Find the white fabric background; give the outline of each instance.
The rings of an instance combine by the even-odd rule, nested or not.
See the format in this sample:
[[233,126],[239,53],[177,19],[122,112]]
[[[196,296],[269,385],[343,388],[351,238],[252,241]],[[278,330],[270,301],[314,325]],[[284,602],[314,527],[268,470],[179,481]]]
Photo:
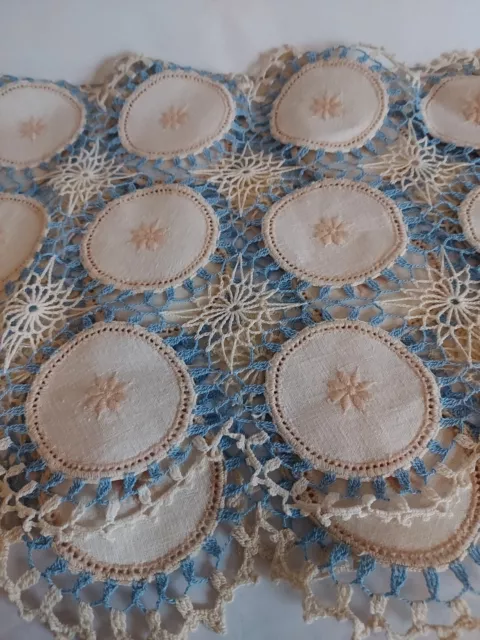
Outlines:
[[[379,0],[212,0],[43,0],[0,0],[0,72],[49,79],[65,79],[76,83],[90,81],[97,76],[98,67],[105,59],[126,52],[136,52],[155,57],[163,57],[182,64],[223,71],[244,71],[260,52],[286,43],[315,48],[332,44],[366,42],[384,46],[409,63],[426,60],[452,49],[474,49],[480,46],[478,27],[480,8],[478,0],[404,0],[398,2]],[[242,587],[227,609],[228,640],[289,640],[293,638],[304,640],[348,640],[352,626],[327,619],[306,626],[302,619],[300,597],[287,585],[275,585],[264,579],[255,587]],[[47,640],[52,636],[38,624],[30,625],[20,620],[13,606],[0,599],[0,640]],[[194,634],[194,640],[212,640],[219,637],[202,628]],[[464,637],[474,640],[476,634],[470,633]],[[480,616],[480,605],[475,612]]]
[[205,0],[84,0],[23,0],[19,2],[0,0],[0,68],[2,72],[54,79],[63,78],[76,83],[90,81],[104,58],[130,51],[141,52],[149,56],[166,57],[178,63],[228,72],[245,70],[261,51],[284,44],[315,47],[341,43],[367,42],[385,46],[409,63],[425,60],[452,49],[474,49],[480,46],[478,31],[479,3],[475,0],[403,0],[397,3],[380,0],[367,0],[361,3],[356,0]]

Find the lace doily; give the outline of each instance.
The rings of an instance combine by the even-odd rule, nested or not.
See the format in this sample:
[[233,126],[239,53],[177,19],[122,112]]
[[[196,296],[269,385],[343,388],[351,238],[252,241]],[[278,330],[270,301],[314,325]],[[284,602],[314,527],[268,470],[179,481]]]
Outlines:
[[[301,593],[305,621],[331,616],[349,623],[353,640],[384,632],[388,638],[409,640],[431,633],[452,639],[464,630],[480,633],[480,621],[468,608],[480,587],[479,507],[480,405],[480,218],[479,210],[480,60],[476,54],[454,53],[412,70],[381,51],[361,46],[302,52],[285,47],[271,54],[249,75],[212,74],[138,56],[121,57],[104,85],[82,87],[2,77],[0,91],[0,272],[2,284],[0,467],[0,585],[27,621],[37,617],[57,638],[184,639],[202,623],[216,632],[225,632],[225,608],[238,586],[257,582],[257,559],[267,562],[273,580],[286,580]],[[400,625],[396,605],[406,614]]]

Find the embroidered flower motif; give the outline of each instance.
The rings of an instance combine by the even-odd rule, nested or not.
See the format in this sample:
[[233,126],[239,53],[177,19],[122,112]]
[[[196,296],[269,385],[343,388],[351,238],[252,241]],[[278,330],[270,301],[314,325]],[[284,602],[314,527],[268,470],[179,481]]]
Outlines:
[[87,392],[87,397],[85,407],[93,410],[98,418],[106,411],[118,413],[121,405],[126,400],[126,390],[129,385],[119,380],[116,373],[110,375],[100,376],[95,376],[95,381]]
[[472,122],[473,124],[480,125],[480,93],[479,93],[469,100],[465,101],[465,107],[463,111],[463,115],[465,116],[466,120]]
[[325,218],[315,225],[315,230],[314,237],[318,240],[325,246],[332,244],[339,245],[344,245],[347,239],[349,226],[337,218]]
[[131,231],[131,238],[130,242],[134,244],[138,252],[141,249],[146,249],[150,251],[156,250],[163,242],[165,237],[166,231],[164,228],[159,227],[159,222],[148,225],[143,223],[137,228]]
[[40,275],[33,273],[19,288],[5,306],[3,317],[3,332],[0,344],[0,349],[5,351],[4,369],[8,369],[13,360],[26,348],[35,351],[43,341],[52,338],[55,332],[61,327],[72,308],[78,304],[80,298],[74,299],[70,298],[73,286],[66,289],[64,279],[53,281],[52,274],[56,257],[52,257],[45,269]]
[[314,98],[311,105],[311,111],[314,115],[319,117],[324,120],[338,117],[342,114],[343,106],[342,100],[338,94],[329,94],[327,91],[322,97]]
[[194,300],[195,308],[183,311],[176,312],[177,317],[194,315],[182,327],[188,331],[195,331],[195,339],[207,339],[206,351],[210,352],[217,347],[230,371],[233,371],[239,358],[239,352],[243,347],[248,349],[256,347],[264,332],[278,325],[284,311],[304,305],[304,303],[282,303],[271,301],[278,291],[268,289],[267,281],[255,283],[253,270],[244,272],[241,256],[230,275],[222,273],[219,285],[210,285],[207,296]]
[[37,118],[32,117],[27,120],[20,123],[19,127],[19,131],[22,138],[28,138],[33,142],[42,134],[46,127],[46,125],[41,118]]
[[166,129],[177,130],[187,122],[188,118],[188,112],[187,107],[176,108],[172,106],[166,111],[161,115],[160,121],[163,128]]
[[105,190],[112,189],[118,184],[133,177],[137,174],[127,174],[114,158],[109,157],[107,153],[100,152],[100,144],[98,139],[92,147],[83,149],[76,155],[69,155],[66,161],[43,178],[47,185],[56,191],[62,198],[66,198],[67,204],[67,211],[69,215],[81,209],[90,201],[101,196]]
[[422,329],[435,331],[438,343],[447,350],[453,346],[470,364],[480,344],[480,288],[471,279],[469,266],[457,273],[446,253],[442,251],[439,268],[426,264],[427,278],[415,280],[399,291],[399,297],[387,300],[400,308],[407,308],[407,319],[420,321]]
[[358,367],[353,373],[349,374],[343,371],[337,371],[336,376],[328,381],[328,397],[329,401],[335,404],[340,404],[343,413],[346,413],[352,406],[363,412],[367,403],[371,399],[371,395],[368,389],[376,383],[369,381],[362,381],[358,373]]
[[449,191],[453,180],[464,167],[468,167],[467,163],[451,163],[436,150],[435,146],[431,145],[427,136],[421,139],[417,139],[413,125],[410,120],[407,132],[399,137],[391,146],[387,147],[387,151],[376,159],[369,162],[364,165],[377,171],[381,177],[388,179],[392,183],[399,184],[403,190],[413,189],[423,201],[432,206],[434,199],[444,191]]
[[251,206],[269,190],[277,191],[283,174],[294,170],[296,168],[284,166],[284,161],[276,158],[271,154],[266,154],[262,152],[253,152],[248,143],[239,155],[233,154],[223,157],[218,164],[211,168],[199,169],[193,173],[216,185],[219,192],[229,200],[230,204],[240,212],[244,211],[246,207]]

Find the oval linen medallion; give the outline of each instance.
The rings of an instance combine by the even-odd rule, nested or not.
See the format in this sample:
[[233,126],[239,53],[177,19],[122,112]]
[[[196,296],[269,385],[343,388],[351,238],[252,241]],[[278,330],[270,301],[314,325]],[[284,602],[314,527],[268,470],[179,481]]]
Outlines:
[[188,425],[195,400],[193,384],[185,366],[173,350],[156,335],[138,327],[118,322],[100,323],[76,336],[72,341],[66,344],[40,369],[27,398],[26,417],[30,435],[37,444],[39,453],[53,470],[58,470],[73,476],[94,480],[104,477],[119,478],[128,472],[142,471],[152,462],[164,456],[166,452],[184,433]]
[[387,522],[375,515],[368,515],[364,517],[341,521],[334,519],[329,529],[335,537],[350,545],[353,551],[359,554],[368,553],[381,562],[402,565],[415,569],[423,569],[428,567],[441,568],[459,558],[472,542],[478,531],[480,520],[480,467],[477,466],[476,472],[472,474],[472,484],[460,491],[458,502],[449,506],[448,512],[431,514],[426,521],[421,517],[414,518],[409,526],[401,525],[394,521]]
[[480,148],[480,76],[469,75],[446,78],[433,87],[422,103],[421,108],[424,120],[431,134],[443,141],[466,147]]
[[378,75],[363,65],[350,60],[319,61],[305,66],[289,80],[274,103],[271,115],[270,124],[272,135],[285,144],[291,144],[315,150],[322,149],[329,151],[346,151],[360,147],[373,137],[380,128],[388,112],[388,99],[386,88]]
[[293,192],[272,206],[263,221],[263,234],[265,243],[276,262],[285,270],[314,285],[332,285],[357,284],[377,275],[406,250],[407,235],[401,212],[392,200],[379,191],[359,182],[344,180],[323,180]]
[[440,401],[435,379],[418,358],[386,332],[361,322],[342,321],[324,323],[305,329],[284,345],[282,349],[273,359],[267,375],[267,396],[278,431],[290,444],[296,452],[322,471],[334,472],[341,477],[369,477],[389,474],[398,468],[407,466],[410,461],[421,453],[437,430],[440,413]]
[[45,208],[37,201],[31,198],[19,195],[0,194],[0,281],[5,281],[11,279],[23,269],[28,266],[43,242],[48,222],[48,217]]
[[480,194],[480,187],[473,190],[461,204],[458,214],[466,239],[480,252],[480,202],[479,198]]
[[102,533],[92,533],[87,538],[63,543],[57,543],[58,552],[66,558],[74,568],[92,573],[100,580],[112,579],[122,582],[147,579],[157,573],[173,571],[185,557],[197,550],[204,540],[215,529],[217,512],[221,506],[224,483],[224,473],[221,463],[214,462],[206,465],[199,470],[192,484],[179,489],[170,503],[166,501],[155,516],[141,519],[129,524],[119,524],[106,536]]
[[232,97],[223,85],[197,73],[180,71],[165,71],[154,76],[138,87],[125,103],[119,118],[119,133],[122,144],[128,151],[149,159],[183,157],[200,152],[222,138],[230,128],[235,116],[235,104]]
[[48,160],[74,142],[84,128],[86,115],[85,106],[66,89],[52,83],[41,83],[19,82],[9,84],[0,90],[0,164],[22,169],[28,167],[34,167],[43,162]]
[[91,225],[83,241],[81,252],[82,261],[92,278],[114,286],[119,289],[136,291],[155,290],[160,291],[172,286],[180,284],[208,262],[209,257],[215,248],[218,234],[218,222],[212,207],[192,189],[178,185],[159,185],[154,187],[123,196],[110,203]]

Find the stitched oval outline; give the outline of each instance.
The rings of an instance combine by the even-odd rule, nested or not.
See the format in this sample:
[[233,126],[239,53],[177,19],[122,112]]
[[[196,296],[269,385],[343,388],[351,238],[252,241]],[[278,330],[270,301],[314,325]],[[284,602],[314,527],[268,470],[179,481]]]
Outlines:
[[[452,562],[459,559],[476,537],[480,522],[480,466],[478,462],[475,471],[471,476],[472,484],[471,495],[466,515],[462,522],[457,525],[455,533],[446,540],[429,549],[418,551],[410,551],[381,546],[351,532],[338,522],[333,521],[329,529],[335,537],[351,546],[352,550],[358,554],[368,553],[382,563],[386,564],[390,563],[406,566],[413,570],[420,570],[430,567],[437,569],[444,569]],[[415,529],[416,522],[421,522],[421,518],[415,518],[407,529],[407,535]],[[455,522],[455,506],[450,509],[453,513],[438,514],[438,517],[451,517]],[[379,522],[377,527],[381,528],[383,522]],[[366,515],[366,519],[372,516]]]
[[[349,180],[334,180],[326,179],[309,185],[295,191],[281,199],[270,208],[262,223],[262,231],[265,244],[274,259],[282,269],[313,285],[321,286],[326,285],[340,286],[348,284],[359,284],[369,277],[375,277],[394,262],[406,250],[408,237],[402,215],[395,203],[381,192],[365,184]],[[277,217],[287,205],[311,192],[334,188],[346,189],[365,194],[378,202],[382,207],[393,228],[396,238],[395,244],[382,258],[375,261],[369,269],[340,276],[323,276],[303,268],[295,264],[283,254],[276,240],[275,226]]]
[[28,206],[40,220],[41,230],[37,239],[23,260],[11,269],[4,277],[0,277],[0,282],[5,282],[12,279],[16,276],[20,274],[22,270],[31,264],[36,254],[40,249],[43,243],[47,231],[48,221],[48,215],[44,206],[35,199],[21,195],[1,193],[0,196],[0,205],[4,202],[11,202],[22,203]]
[[[463,137],[451,131],[452,127],[459,126],[460,122],[449,122],[447,117],[447,131],[443,131],[438,127],[438,123],[432,122],[430,111],[438,94],[444,91],[448,84],[453,83],[461,83],[465,81],[470,83],[470,80],[477,83],[476,95],[480,95],[480,76],[468,75],[464,76],[456,76],[445,78],[432,88],[425,98],[422,101],[420,107],[421,114],[430,134],[442,141],[448,143],[452,143],[461,147],[480,149],[480,126],[469,121],[465,117],[464,119],[471,131],[477,133],[476,140],[472,141],[472,138],[466,135]],[[455,100],[462,94],[458,89],[452,93]],[[450,112],[458,113],[457,108]],[[448,115],[448,109],[445,110]]]
[[[480,207],[478,203],[478,199],[480,195],[480,187],[478,187],[470,192],[461,205],[458,211],[458,216],[462,226],[466,240],[480,252]],[[476,205],[477,207],[476,215],[477,219],[477,222],[475,226],[473,219],[473,212]]]
[[[292,447],[296,452],[322,471],[335,473],[340,477],[348,478],[352,476],[365,477],[383,476],[407,465],[414,458],[422,453],[437,430],[440,417],[440,399],[435,379],[418,357],[413,354],[400,342],[395,340],[385,331],[362,322],[338,321],[323,323],[304,329],[294,338],[287,342],[281,350],[275,355],[267,372],[266,387],[266,397],[272,411],[272,416],[280,434]],[[282,404],[282,375],[288,356],[307,342],[314,340],[318,335],[339,331],[349,332],[353,331],[380,342],[408,365],[422,382],[426,415],[424,415],[423,423],[414,439],[402,450],[382,459],[377,459],[366,462],[352,463],[326,456],[322,452],[315,450],[306,443],[298,431],[285,416]]]
[[[281,91],[274,103],[270,119],[270,127],[273,137],[285,144],[293,144],[297,146],[303,146],[313,150],[338,151],[349,151],[353,149],[362,147],[367,141],[374,137],[377,132],[381,127],[388,112],[388,98],[386,88],[377,74],[361,64],[350,60],[337,60],[333,61],[319,61],[306,65],[288,81]],[[364,132],[342,142],[322,141],[291,135],[281,129],[278,124],[278,115],[284,100],[287,95],[301,78],[313,70],[324,68],[347,68],[360,73],[366,78],[372,87],[378,102],[378,106],[370,124]]]
[[[122,478],[125,473],[143,471],[150,463],[163,457],[174,442],[185,434],[196,399],[192,380],[184,363],[180,360],[175,351],[158,336],[140,327],[120,322],[102,323],[95,325],[79,334],[71,341],[62,346],[41,368],[32,385],[26,401],[26,420],[30,437],[36,442],[39,452],[51,469],[81,478],[95,481],[103,477],[114,479]],[[176,378],[179,391],[179,400],[175,416],[162,439],[136,455],[120,461],[98,465],[69,460],[66,452],[59,452],[55,442],[51,442],[40,423],[39,411],[42,400],[42,392],[47,389],[56,367],[73,354],[77,347],[92,337],[107,333],[113,333],[142,339],[167,362]]]
[[[116,564],[103,562],[96,559],[88,553],[78,548],[71,542],[56,542],[55,546],[59,554],[66,558],[73,567],[79,570],[85,570],[94,575],[100,580],[113,579],[123,583],[135,580],[146,580],[161,572],[169,572],[174,570],[186,557],[199,549],[206,537],[210,535],[215,529],[218,510],[223,507],[223,492],[225,481],[225,474],[222,462],[210,462],[210,474],[211,481],[209,498],[202,518],[193,531],[180,543],[165,555],[148,562],[136,564]],[[187,486],[181,491],[190,491]],[[136,525],[126,525],[133,528]]]
[[[64,150],[75,142],[84,128],[86,123],[86,109],[84,104],[79,100],[68,90],[53,83],[47,83],[22,81],[9,84],[0,90],[0,117],[2,97],[10,95],[25,88],[50,92],[58,95],[72,109],[72,113],[76,112],[76,119],[77,121],[73,130],[65,139],[55,145],[49,150],[42,153],[39,157],[35,157],[21,161],[6,157],[5,153],[2,149],[2,144],[0,139],[0,163],[6,166],[10,166],[17,169],[34,168],[40,164],[49,160],[56,155]],[[57,125],[58,127],[58,117],[56,117]],[[29,118],[22,118],[26,121]],[[52,124],[56,124],[54,119]]]
[[[186,279],[194,275],[198,269],[208,262],[210,255],[214,252],[219,232],[218,220],[212,207],[193,189],[180,185],[159,185],[120,197],[107,205],[101,214],[94,220],[83,239],[81,247],[81,260],[92,278],[104,283],[114,285],[117,289],[141,292],[148,290],[161,291],[171,286],[179,285]],[[198,212],[204,217],[206,228],[204,245],[196,257],[176,274],[167,278],[158,277],[150,280],[128,280],[124,278],[120,278],[102,268],[96,261],[92,251],[92,242],[101,225],[109,215],[115,216],[115,208],[135,200],[162,194],[175,194],[187,198],[196,205]],[[114,249],[121,253],[114,253],[121,260],[125,259],[120,246]],[[135,216],[132,216],[132,224],[135,220]],[[179,242],[178,249],[183,248]],[[175,248],[169,245],[169,249]]]
[[[195,72],[173,71],[164,71],[153,76],[147,81],[139,86],[125,102],[119,117],[119,134],[122,145],[131,153],[153,160],[158,158],[169,159],[177,157],[181,158],[198,153],[223,137],[231,127],[235,117],[236,107],[232,96],[223,85]],[[225,112],[216,127],[213,133],[196,141],[187,146],[180,147],[174,151],[146,151],[136,145],[128,131],[128,120],[139,101],[149,89],[167,79],[180,79],[205,85],[218,94],[223,104]],[[180,108],[185,105],[170,105]],[[162,114],[158,113],[159,119]]]

